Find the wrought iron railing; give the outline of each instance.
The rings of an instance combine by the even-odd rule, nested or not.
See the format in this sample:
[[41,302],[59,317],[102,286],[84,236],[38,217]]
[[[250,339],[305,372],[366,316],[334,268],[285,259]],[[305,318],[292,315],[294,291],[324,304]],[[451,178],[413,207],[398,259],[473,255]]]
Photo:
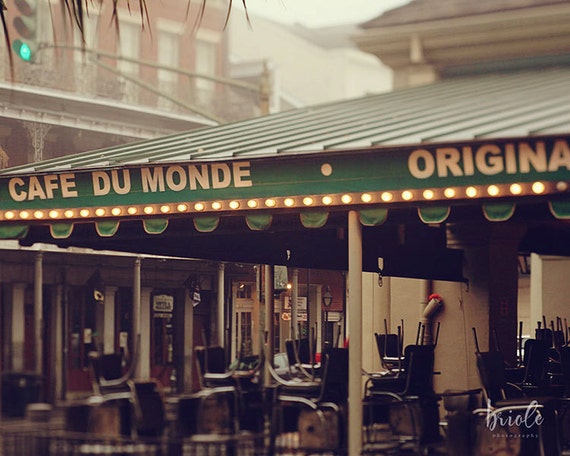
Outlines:
[[[262,80],[266,75],[260,75],[259,84],[233,80],[226,78],[198,74],[178,68],[162,66],[152,62],[128,58],[113,54],[87,50],[83,50],[79,47],[44,45],[41,49],[34,64],[15,59],[10,67],[6,49],[0,49],[0,58],[4,63],[0,78],[7,82],[62,92],[88,98],[103,99],[182,115],[195,114],[221,122],[233,121],[254,117],[267,112],[266,104],[268,96],[265,89],[270,86]],[[120,70],[119,61],[135,63],[134,68],[138,68],[136,74]],[[171,76],[166,81],[157,79],[158,70]],[[152,75],[142,77],[143,73]]]

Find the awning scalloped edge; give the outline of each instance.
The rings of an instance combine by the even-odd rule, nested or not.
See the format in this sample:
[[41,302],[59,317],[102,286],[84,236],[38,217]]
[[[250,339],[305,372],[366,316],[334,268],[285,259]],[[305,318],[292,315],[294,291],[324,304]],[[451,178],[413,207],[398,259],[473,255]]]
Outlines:
[[482,206],[483,213],[486,219],[493,222],[498,222],[505,221],[511,218],[515,211],[516,203],[489,203]]
[[359,211],[359,218],[362,225],[367,226],[377,226],[382,224],[386,221],[388,214],[388,209],[382,208],[377,208],[373,209],[363,209]]
[[201,217],[193,217],[193,224],[197,231],[202,232],[213,232],[217,227],[219,223],[220,217],[218,216],[205,216]]
[[427,207],[422,207],[418,208],[418,213],[419,217],[423,223],[429,224],[442,223],[447,219],[449,215],[451,210],[449,206],[431,206]]
[[54,223],[50,225],[50,232],[51,236],[55,239],[65,239],[70,237],[73,231],[74,225],[73,223]]
[[548,203],[550,211],[555,218],[563,220],[570,219],[570,200],[559,200],[555,201],[550,201]]
[[104,237],[111,237],[116,234],[119,227],[120,223],[119,221],[101,221],[95,223],[96,230],[99,236]]
[[0,239],[20,239],[25,238],[29,230],[29,225],[0,225]]
[[261,231],[269,228],[272,222],[273,218],[271,214],[257,214],[253,215],[248,215],[245,217],[247,226],[254,231]]
[[328,219],[329,213],[327,212],[316,212],[310,211],[312,212],[300,212],[300,218],[302,225],[306,228],[319,228],[323,227],[326,223]]

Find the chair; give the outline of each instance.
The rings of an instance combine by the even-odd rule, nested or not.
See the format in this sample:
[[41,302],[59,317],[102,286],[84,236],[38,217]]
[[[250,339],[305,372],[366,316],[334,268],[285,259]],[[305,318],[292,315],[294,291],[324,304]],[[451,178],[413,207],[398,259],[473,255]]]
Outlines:
[[92,396],[83,401],[70,404],[65,408],[65,430],[78,433],[86,433],[109,437],[131,437],[133,426],[133,406],[132,397],[129,392],[117,392],[104,395],[98,395]]
[[366,383],[365,388],[367,394],[373,395],[377,392],[381,393],[388,391],[404,396],[413,396],[426,397],[434,394],[433,387],[433,382],[435,355],[435,345],[408,345],[405,349],[400,371],[394,376],[386,376],[370,375]]
[[129,388],[127,382],[132,376],[134,372],[134,362],[125,372],[122,365],[122,355],[118,353],[110,353],[102,354],[98,352],[90,352],[88,355],[93,391],[97,395],[101,395],[118,392],[128,392]]
[[304,377],[312,381],[316,375],[316,367],[313,360],[311,358],[309,347],[309,339],[303,339],[297,340],[287,339],[285,342],[285,351],[287,355],[290,376]]
[[263,364],[263,357],[256,362],[243,363],[239,361],[230,367],[226,365],[224,348],[220,346],[211,346],[207,347],[197,346],[195,350],[199,374],[201,391],[223,388],[234,388],[237,399],[237,404],[235,411],[239,419],[240,428],[255,432],[259,431],[263,426],[263,403],[262,385],[260,374]]
[[120,392],[130,392],[127,381],[132,378],[136,367],[136,363],[140,349],[140,336],[136,341],[131,361],[126,370],[123,366],[123,354],[118,352],[110,353],[101,353],[97,351],[88,352],[89,367],[92,385],[94,394],[101,395]]
[[439,417],[438,402],[441,398],[434,393],[433,384],[435,353],[435,345],[410,345],[405,348],[404,353],[403,369],[399,375],[394,378],[370,376],[365,385],[365,411],[367,415],[364,419],[368,425],[381,424],[389,425],[393,436],[398,438],[403,450],[407,446],[411,446],[414,451],[420,451],[422,448],[442,442],[439,430]]
[[219,346],[195,346],[195,352],[201,388],[221,386],[235,386],[237,381],[233,378],[234,370],[228,368],[225,357],[225,351],[223,347]]
[[238,394],[236,388],[227,386],[223,387],[216,387],[204,389],[194,394],[178,398],[177,412],[176,431],[177,437],[183,438],[199,434],[232,435],[236,434],[239,429],[238,410]]
[[[504,357],[500,351],[495,350],[487,352],[480,352],[476,337],[475,329],[473,327],[476,343],[476,354],[477,368],[483,389],[483,393],[487,407],[484,412],[480,410],[473,413],[478,417],[485,413],[490,417],[496,419],[508,417],[524,416],[523,410],[528,411],[540,410],[540,416],[544,417],[545,422],[536,432],[540,431],[541,435],[540,445],[546,446],[548,453],[537,453],[537,442],[530,439],[526,439],[520,429],[510,433],[516,436],[516,442],[506,442],[510,445],[517,445],[528,449],[520,453],[525,455],[542,454],[555,455],[559,454],[560,438],[558,430],[559,426],[557,415],[561,405],[560,399],[553,396],[537,396],[529,393],[543,392],[531,384],[529,388],[525,384],[519,385],[511,383],[506,380]],[[535,347],[542,347],[540,343]],[[528,364],[532,364],[530,358]]]
[[130,380],[127,382],[132,395],[134,407],[134,426],[136,433],[139,437],[157,437],[161,436],[166,428],[167,424],[164,400],[160,390],[160,386],[157,380],[152,379],[145,381],[134,381]]
[[402,350],[400,337],[396,334],[386,334],[374,333],[376,345],[380,359],[381,367],[386,370],[391,371],[398,367],[401,360]]
[[[343,411],[348,397],[348,349],[331,347],[323,354],[322,367],[322,376],[313,380],[284,380],[276,374],[272,366],[268,364],[268,368],[277,385],[271,430],[271,445],[275,446],[278,435],[290,432],[298,432],[301,446],[316,447],[320,449],[330,449],[339,447],[345,443]],[[322,435],[329,436],[332,440],[323,439]]]
[[562,454],[558,435],[558,428],[556,424],[556,411],[534,401],[527,404],[513,404],[495,408],[476,409],[473,413],[475,419],[473,445],[473,454],[516,454],[522,456],[532,456],[539,455],[558,456]]

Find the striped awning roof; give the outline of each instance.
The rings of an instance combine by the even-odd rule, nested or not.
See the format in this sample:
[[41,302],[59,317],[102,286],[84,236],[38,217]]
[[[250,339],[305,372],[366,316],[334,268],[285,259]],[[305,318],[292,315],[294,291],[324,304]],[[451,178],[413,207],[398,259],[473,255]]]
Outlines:
[[50,172],[69,169],[92,168],[104,168],[136,164],[218,160],[337,150],[350,150],[367,147],[471,140],[475,139],[519,137],[570,133],[570,67],[461,77],[423,86],[349,100],[308,107],[224,125],[200,129],[151,140],[47,160],[37,163],[10,168],[2,173]]

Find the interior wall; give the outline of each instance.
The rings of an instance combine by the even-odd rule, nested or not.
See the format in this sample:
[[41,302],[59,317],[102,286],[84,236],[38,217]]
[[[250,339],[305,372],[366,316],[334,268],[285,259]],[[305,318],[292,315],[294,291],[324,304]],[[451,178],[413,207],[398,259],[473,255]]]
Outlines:
[[568,278],[570,275],[570,257],[547,256],[535,254],[531,254],[530,302],[530,322],[532,325],[532,330],[537,327],[537,322],[542,321],[544,316],[549,326],[551,321],[556,322],[557,317],[570,321],[570,302],[568,297],[570,296],[570,282]]

